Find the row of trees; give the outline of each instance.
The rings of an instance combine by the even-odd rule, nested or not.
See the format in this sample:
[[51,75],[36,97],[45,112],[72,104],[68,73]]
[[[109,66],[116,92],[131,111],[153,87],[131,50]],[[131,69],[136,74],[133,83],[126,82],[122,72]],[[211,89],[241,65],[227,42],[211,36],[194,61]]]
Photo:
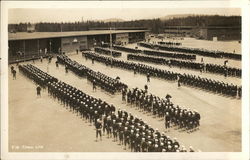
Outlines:
[[[35,30],[39,32],[50,32],[73,31],[83,31],[95,29],[107,29],[111,26],[112,28],[121,29],[127,29],[131,28],[136,29],[148,29],[152,31],[152,33],[162,33],[166,27],[171,26],[198,26],[196,27],[203,26],[241,26],[241,16],[220,16],[214,15],[216,16],[191,16],[180,18],[174,18],[166,20],[156,19],[133,20],[133,21],[112,22],[94,21],[77,22],[67,23],[45,23],[41,22],[35,24]],[[9,31],[23,32],[27,32],[27,26],[32,25],[29,23],[21,23],[17,24],[9,24]]]
[[233,26],[241,26],[241,17],[239,16],[223,16],[215,15],[213,16],[191,16],[180,18],[176,18],[170,19],[164,22],[164,25],[167,26],[228,26],[226,27]]

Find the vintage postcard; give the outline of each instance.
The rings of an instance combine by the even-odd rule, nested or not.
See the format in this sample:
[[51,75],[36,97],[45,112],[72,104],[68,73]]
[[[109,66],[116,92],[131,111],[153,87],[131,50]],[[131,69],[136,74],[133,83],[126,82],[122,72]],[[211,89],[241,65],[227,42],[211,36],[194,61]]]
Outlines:
[[27,1],[23,2],[7,1],[2,3],[1,52],[1,159],[7,159],[82,159],[221,159],[249,159],[249,25],[249,1],[218,1],[161,1],[157,2],[149,1],[120,1],[110,2],[106,1],[38,2]]

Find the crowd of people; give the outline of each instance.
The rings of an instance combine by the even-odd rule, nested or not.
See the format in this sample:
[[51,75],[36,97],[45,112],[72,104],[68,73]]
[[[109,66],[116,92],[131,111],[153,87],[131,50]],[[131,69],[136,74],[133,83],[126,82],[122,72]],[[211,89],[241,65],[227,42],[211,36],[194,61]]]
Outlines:
[[106,55],[110,55],[114,57],[119,57],[123,54],[122,53],[117,51],[111,50],[107,48],[96,47],[95,49],[94,47],[94,51],[97,53],[105,54]]
[[173,46],[179,46],[183,44],[179,42],[173,42],[169,41],[167,42],[161,41],[159,42],[158,43],[158,44],[162,45],[166,45],[170,46],[168,45]]
[[237,96],[241,97],[241,92],[239,91],[241,87],[232,84],[228,84],[221,81],[221,82],[206,78],[202,78],[199,76],[192,75],[186,74],[182,74],[157,68],[150,66],[138,63],[129,62],[121,60],[114,59],[110,57],[101,56],[91,52],[83,52],[83,56],[90,58],[105,64],[111,64],[116,67],[129,70],[132,70],[139,73],[156,77],[173,81],[178,81],[178,85],[180,86],[181,84],[206,90],[209,91],[220,94],[233,97],[237,97]]
[[144,121],[142,119],[132,115],[132,114],[118,108],[117,115],[115,106],[111,104],[111,105],[100,99],[95,98],[87,94],[76,88],[65,83],[60,81],[37,68],[31,65],[21,65],[20,68],[25,68],[23,73],[27,76],[32,79],[38,83],[42,83],[36,80],[37,78],[44,79],[37,75],[47,75],[43,77],[47,80],[46,81],[42,81],[44,85],[48,87],[48,93],[54,98],[61,102],[64,106],[84,119],[95,126],[96,130],[96,142],[99,136],[102,141],[102,132],[108,135],[109,138],[114,138],[114,141],[119,141],[120,145],[124,145],[124,149],[127,149],[127,147],[133,152],[193,152],[195,151],[191,145],[188,150],[182,145],[178,142],[176,138],[172,139],[163,132],[161,134],[158,129],[154,129]]
[[172,124],[179,127],[180,129],[184,129],[189,132],[191,132],[199,128],[200,122],[200,115],[197,111],[188,109],[187,108],[183,108],[177,105],[174,105],[170,100],[171,96],[167,94],[166,99],[161,98],[157,96],[147,93],[147,90],[137,89],[139,88],[134,88],[132,89],[128,89],[130,90],[123,89],[122,94],[122,100],[127,102],[127,104],[129,104],[133,105],[139,109],[140,110],[151,113],[155,116],[162,118],[164,117],[165,121],[165,125],[166,129],[170,128]]
[[229,67],[225,65],[209,64],[195,62],[189,61],[183,61],[171,59],[166,59],[157,57],[149,56],[145,56],[137,54],[127,54],[127,59],[130,60],[134,60],[146,62],[154,63],[158,64],[167,65],[170,67],[174,66],[176,67],[189,69],[198,70],[201,72],[206,72],[224,75],[225,77],[230,76],[237,77],[241,77],[241,69],[232,67]]
[[102,73],[94,71],[91,69],[77,62],[72,60],[65,55],[58,55],[57,58],[57,62],[63,64],[69,69],[80,76],[86,76],[88,80],[92,82],[93,84],[93,90],[97,89],[96,88],[96,85],[100,86],[103,89],[107,91],[112,94],[113,94],[118,91],[125,87],[126,89],[127,85],[125,84],[120,82],[119,79],[116,78],[116,79],[110,77]]
[[139,45],[148,48],[153,49],[157,48],[158,49],[167,51],[176,52],[180,52],[185,53],[198,55],[210,57],[217,58],[228,58],[232,59],[241,60],[241,54],[231,53],[220,51],[212,51],[203,49],[195,48],[189,48],[173,46],[160,45],[148,43],[142,42],[137,44]]

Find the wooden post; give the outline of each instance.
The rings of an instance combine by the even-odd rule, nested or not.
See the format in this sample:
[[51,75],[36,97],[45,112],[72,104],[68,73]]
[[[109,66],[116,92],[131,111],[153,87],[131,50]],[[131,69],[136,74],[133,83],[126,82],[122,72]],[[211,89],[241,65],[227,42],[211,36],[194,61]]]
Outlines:
[[112,57],[112,39],[111,26],[110,28],[110,51]]
[[38,57],[40,53],[39,46],[39,39],[37,40],[38,44]]
[[24,43],[23,42],[24,48],[24,58],[26,54],[25,53],[25,40],[23,41]]

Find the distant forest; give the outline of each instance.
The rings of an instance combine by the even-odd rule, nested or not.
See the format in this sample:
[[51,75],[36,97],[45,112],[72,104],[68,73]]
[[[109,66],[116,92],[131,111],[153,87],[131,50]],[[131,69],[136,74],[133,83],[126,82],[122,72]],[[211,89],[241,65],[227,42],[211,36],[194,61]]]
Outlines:
[[[228,26],[226,27],[232,26],[241,27],[241,16],[220,16],[216,15],[210,16],[195,16],[189,16],[180,18],[160,19],[161,18],[153,19],[135,20],[131,21],[109,22],[95,21],[91,21],[64,23],[47,23],[41,22],[35,24],[35,30],[38,32],[50,32],[73,31],[83,31],[97,29],[108,29],[111,27],[117,29],[149,29],[153,33],[162,33],[166,27],[171,26],[192,26],[196,27],[219,26]],[[9,24],[9,31],[22,32],[27,32],[27,27],[31,23],[20,23],[18,24]]]

